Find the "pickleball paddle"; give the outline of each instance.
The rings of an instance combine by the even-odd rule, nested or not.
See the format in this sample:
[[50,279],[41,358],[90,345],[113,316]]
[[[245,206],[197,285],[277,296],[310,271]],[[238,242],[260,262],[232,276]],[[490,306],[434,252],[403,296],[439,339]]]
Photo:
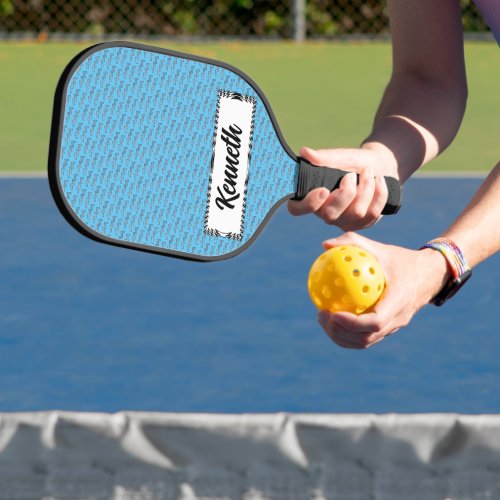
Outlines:
[[[67,66],[60,79],[55,96],[49,157],[49,179],[52,193],[61,212],[72,225],[85,235],[98,241],[140,250],[203,261],[218,260],[237,255],[251,244],[280,204],[289,199],[302,199],[310,190],[323,186],[331,190],[336,189],[346,172],[332,168],[314,166],[294,154],[283,138],[266,97],[252,80],[236,68],[219,61],[129,42],[110,42],[96,45],[81,52]],[[385,177],[390,194],[383,214],[395,213],[400,205],[401,187],[395,178]]]

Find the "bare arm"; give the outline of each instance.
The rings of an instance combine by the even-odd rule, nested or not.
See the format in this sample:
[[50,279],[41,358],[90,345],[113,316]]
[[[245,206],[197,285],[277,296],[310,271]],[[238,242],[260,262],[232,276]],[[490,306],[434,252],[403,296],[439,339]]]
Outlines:
[[[428,248],[418,251],[387,245],[370,240],[354,233],[346,233],[340,237],[325,242],[325,248],[345,244],[357,244],[373,252],[382,264],[386,273],[388,286],[382,299],[371,313],[358,316],[348,313],[340,313],[332,314],[326,311],[321,312],[319,320],[325,331],[339,346],[351,348],[366,348],[380,341],[386,336],[409,323],[416,312],[431,300],[451,277],[451,273],[445,258],[438,252]],[[462,213],[442,235],[454,241],[461,248],[471,268],[500,250],[500,161],[486,179]],[[473,281],[467,286],[474,286]]]
[[474,266],[500,250],[500,161],[490,173],[463,212],[447,230],[443,232],[443,236],[451,239],[461,248],[470,265]]
[[375,118],[372,131],[360,148],[312,150],[304,147],[299,153],[313,164],[329,166],[357,172],[360,178],[358,186],[354,176],[345,176],[339,188],[331,194],[324,187],[312,191],[301,201],[290,201],[288,206],[293,216],[314,213],[330,224],[334,224],[344,230],[355,230],[370,226],[378,220],[387,199],[387,190],[381,180],[384,175],[394,176],[403,182],[419,167],[433,158],[447,147],[456,135],[465,110],[467,91],[459,0],[388,0],[393,43],[393,69],[391,79],[386,89]]
[[393,43],[393,73],[376,115],[372,132],[362,147],[379,151],[398,173],[401,180],[406,180],[418,167],[434,158],[450,144],[459,129],[466,105],[467,91],[459,0],[420,0],[416,1],[402,0],[389,0],[388,5]]

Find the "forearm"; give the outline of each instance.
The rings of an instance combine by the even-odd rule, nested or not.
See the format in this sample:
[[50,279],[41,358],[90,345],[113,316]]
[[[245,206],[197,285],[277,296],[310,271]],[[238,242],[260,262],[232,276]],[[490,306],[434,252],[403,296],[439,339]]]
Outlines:
[[403,182],[418,168],[435,157],[449,145],[459,129],[465,109],[467,91],[465,82],[429,81],[416,75],[406,73],[394,75],[386,90],[376,115],[372,132],[363,144],[363,148],[378,150],[390,167],[392,173]]
[[376,149],[385,163],[404,181],[420,166],[433,158],[447,147],[456,135],[464,113],[467,93],[460,5],[459,0],[414,0],[410,1],[388,0],[387,5],[391,28],[393,69],[391,81],[387,87],[375,118],[372,133],[364,142],[364,148]]
[[[482,184],[468,205],[456,220],[442,233],[441,237],[449,238],[461,249],[470,267],[473,267],[500,250],[500,164],[499,162]],[[431,249],[427,248],[420,251],[423,261],[421,268],[426,270],[421,276],[422,280],[420,287],[424,303],[430,301],[443,287],[448,280],[452,277],[451,270],[442,254]]]
[[471,267],[476,265],[500,250],[500,161],[490,173],[463,212],[442,235],[454,241],[461,249]]

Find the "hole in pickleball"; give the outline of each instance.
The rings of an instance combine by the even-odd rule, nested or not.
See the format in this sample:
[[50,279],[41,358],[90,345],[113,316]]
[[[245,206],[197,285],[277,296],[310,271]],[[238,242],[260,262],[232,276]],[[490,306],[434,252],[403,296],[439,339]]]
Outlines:
[[341,305],[338,303],[334,303],[333,305],[333,309],[337,311],[341,310]]
[[334,280],[334,284],[339,287],[342,287],[344,284],[344,279],[342,277],[338,277]]
[[365,285],[362,289],[363,293],[368,293],[369,291],[369,286]]
[[360,271],[358,269],[354,269],[352,272],[353,276],[355,277],[359,277],[360,275]]
[[367,308],[363,307],[360,306],[356,308],[356,314],[360,314],[364,312],[363,311]]
[[345,304],[349,304],[351,301],[350,297],[348,295],[344,295],[342,298],[342,302]]
[[313,293],[313,300],[317,307],[321,308],[322,306],[322,302],[315,293],[314,295]]
[[352,261],[352,257],[348,255],[349,256],[346,256],[344,257],[344,261],[348,262]]
[[313,276],[313,280],[316,282],[318,282],[321,278],[321,272],[317,271],[316,271]]
[[367,254],[363,252],[359,252],[359,255],[362,257],[366,257],[367,255]]
[[322,289],[322,293],[325,298],[330,298],[332,294],[331,291],[328,286],[324,286]]
[[380,285],[379,283],[377,290],[380,291],[381,291],[382,287],[381,283]]

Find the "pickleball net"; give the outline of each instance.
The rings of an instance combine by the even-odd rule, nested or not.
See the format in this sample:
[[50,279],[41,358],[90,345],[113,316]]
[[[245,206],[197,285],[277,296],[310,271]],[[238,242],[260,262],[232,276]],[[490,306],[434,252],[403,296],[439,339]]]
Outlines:
[[183,414],[126,412],[114,414],[42,412],[0,414],[0,500],[102,500],[158,500],[231,499],[397,500],[483,500],[500,498],[500,415],[416,414],[240,414]]

